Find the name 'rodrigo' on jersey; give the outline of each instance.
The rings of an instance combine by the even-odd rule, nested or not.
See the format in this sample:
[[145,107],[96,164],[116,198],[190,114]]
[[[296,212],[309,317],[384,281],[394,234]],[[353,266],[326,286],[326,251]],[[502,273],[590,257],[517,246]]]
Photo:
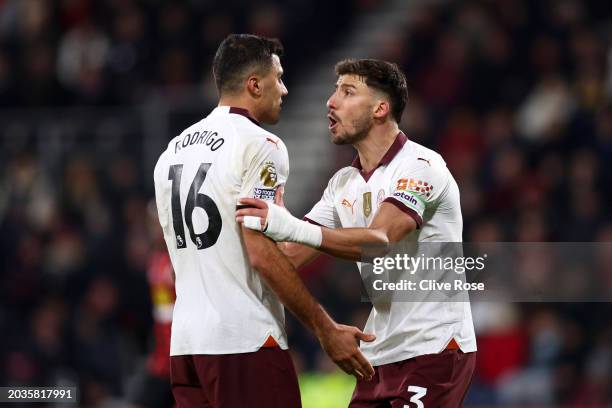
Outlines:
[[223,106],[214,109],[207,117],[184,130],[180,135],[172,139],[156,164],[154,176],[157,209],[165,240],[176,275],[176,302],[173,315],[170,355],[209,354],[228,354],[257,351],[271,336],[283,350],[288,348],[284,326],[284,310],[276,295],[262,281],[258,273],[250,265],[241,238],[240,226],[235,220],[236,203],[240,197],[254,197],[272,201],[278,188],[286,182],[289,171],[288,155],[285,145],[279,138],[263,129],[242,109]]

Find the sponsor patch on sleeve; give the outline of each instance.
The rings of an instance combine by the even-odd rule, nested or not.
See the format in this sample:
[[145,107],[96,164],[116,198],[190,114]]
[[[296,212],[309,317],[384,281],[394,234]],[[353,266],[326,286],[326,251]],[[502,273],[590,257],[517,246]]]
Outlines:
[[393,197],[405,205],[409,208],[415,211],[418,215],[422,217],[425,210],[425,204],[422,199],[418,195],[408,191],[399,190],[393,193]]
[[427,198],[432,194],[433,185],[425,181],[419,180],[414,180],[413,178],[407,179],[399,179],[397,182],[396,190],[400,190],[414,192],[422,195]]
[[256,198],[268,201],[274,201],[275,196],[276,192],[276,189],[272,188],[273,189],[261,188],[254,188],[253,195],[254,198]]

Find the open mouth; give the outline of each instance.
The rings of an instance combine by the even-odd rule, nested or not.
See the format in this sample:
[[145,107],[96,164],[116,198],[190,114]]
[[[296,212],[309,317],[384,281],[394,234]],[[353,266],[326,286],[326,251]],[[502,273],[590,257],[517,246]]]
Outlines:
[[335,128],[338,124],[339,123],[337,119],[335,118],[330,114],[328,114],[329,126],[327,127],[331,130]]

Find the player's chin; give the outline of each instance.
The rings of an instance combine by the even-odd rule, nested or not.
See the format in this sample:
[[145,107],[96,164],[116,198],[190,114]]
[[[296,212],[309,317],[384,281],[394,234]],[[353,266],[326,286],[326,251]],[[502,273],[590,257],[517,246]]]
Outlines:
[[276,111],[274,112],[270,112],[270,114],[261,122],[271,125],[273,125],[279,122],[280,118],[280,111]]
[[272,114],[272,119],[271,117],[272,123],[273,124],[275,124],[279,122],[281,113],[281,106],[279,105],[274,111]]
[[273,125],[278,123],[280,119],[280,114],[275,114],[277,115],[272,116],[268,122],[268,123]]
[[333,144],[338,145],[345,145],[351,143],[347,139],[345,134],[339,132],[334,129],[335,130],[331,130],[331,140]]

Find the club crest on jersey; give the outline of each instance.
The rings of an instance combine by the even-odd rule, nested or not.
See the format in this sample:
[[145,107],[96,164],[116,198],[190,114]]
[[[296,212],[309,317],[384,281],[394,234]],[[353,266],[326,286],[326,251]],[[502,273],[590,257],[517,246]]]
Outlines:
[[385,193],[384,189],[380,189],[377,195],[377,209],[381,205],[385,198]]
[[372,210],[372,194],[371,192],[367,192],[363,194],[363,213],[365,217],[367,217],[371,214]]
[[277,180],[277,173],[274,162],[269,161],[264,164],[260,172],[260,178],[264,186],[269,187],[275,187]]
[[427,182],[424,182],[420,180],[416,180],[416,181],[412,178],[409,179],[399,179],[397,182],[396,190],[401,191],[409,191],[413,192],[418,193],[425,196],[425,197],[429,197],[434,186]]

